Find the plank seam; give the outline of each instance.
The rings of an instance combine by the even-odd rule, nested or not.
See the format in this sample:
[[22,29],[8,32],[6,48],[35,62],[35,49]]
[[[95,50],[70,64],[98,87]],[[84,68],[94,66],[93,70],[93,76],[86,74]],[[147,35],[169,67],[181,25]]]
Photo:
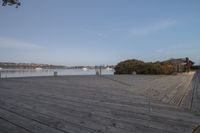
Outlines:
[[30,130],[23,127],[12,122],[8,120],[1,117],[0,118],[1,119],[10,123],[11,124],[24,130],[31,133],[35,133],[31,131]]

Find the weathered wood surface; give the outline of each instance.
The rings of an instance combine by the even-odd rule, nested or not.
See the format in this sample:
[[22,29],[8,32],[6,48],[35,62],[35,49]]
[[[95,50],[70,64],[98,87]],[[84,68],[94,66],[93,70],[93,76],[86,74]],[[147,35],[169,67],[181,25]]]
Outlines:
[[193,90],[191,94],[192,96],[191,100],[192,100],[191,106],[190,107],[191,111],[192,111],[198,114],[199,116],[200,114],[200,72],[197,72],[195,75],[193,87]]
[[51,77],[20,78],[2,79],[0,81],[0,133],[191,133],[193,129],[200,124],[200,117],[196,112],[200,111],[198,106],[200,102],[199,99],[199,74],[197,73],[194,78],[192,74],[188,75],[166,76],[123,75],[117,76],[73,76]]

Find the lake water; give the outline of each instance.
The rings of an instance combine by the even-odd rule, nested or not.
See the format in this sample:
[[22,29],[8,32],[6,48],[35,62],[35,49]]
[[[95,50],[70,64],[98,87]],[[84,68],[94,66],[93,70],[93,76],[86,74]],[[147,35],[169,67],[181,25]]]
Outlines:
[[[55,71],[56,72],[58,73],[58,77],[60,74],[60,76],[69,75],[95,75],[96,73],[95,69],[89,69],[86,71],[85,71],[82,69],[44,69],[40,70],[30,69],[2,69],[1,71],[0,69],[1,76],[0,74],[1,78],[19,77],[25,77],[42,76],[53,76]],[[102,69],[102,75],[113,75],[114,73],[114,71],[113,70],[109,71],[105,69]]]

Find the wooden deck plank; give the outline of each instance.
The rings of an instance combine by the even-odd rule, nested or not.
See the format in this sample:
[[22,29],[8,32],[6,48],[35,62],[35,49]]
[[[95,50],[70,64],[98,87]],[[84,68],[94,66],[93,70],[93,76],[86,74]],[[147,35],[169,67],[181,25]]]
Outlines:
[[24,129],[24,128],[14,124],[9,121],[5,119],[0,117],[0,132],[3,133],[32,133],[32,132],[26,129]]
[[[188,96],[189,92],[188,86],[190,82],[189,79],[192,77],[186,76],[147,76],[141,75],[133,76],[104,76],[100,77],[96,76],[78,76],[48,77],[22,78],[4,79],[0,80],[0,117],[33,132],[55,132],[61,133],[65,132],[74,133],[78,132],[89,133],[97,132],[112,133],[141,133],[145,132],[152,133],[185,133],[192,132],[193,128],[199,125],[200,121],[200,117],[191,112],[179,109],[179,105]],[[198,110],[199,100],[199,89],[197,89],[194,96],[193,103],[192,102],[194,110]],[[173,101],[171,105],[166,103],[161,100],[164,95],[169,95],[169,100]],[[148,93],[150,87],[154,88],[153,89],[151,97],[151,105],[149,109]],[[143,84],[144,83],[149,83],[149,87]],[[1,127],[5,127],[3,123]],[[177,85],[182,82],[182,85]],[[21,121],[18,124],[17,121]]]
[[[69,102],[64,101],[64,102],[56,100],[56,102],[53,100],[47,99],[49,100],[45,99],[38,101],[33,99],[31,101],[27,99],[21,99],[21,104],[24,103],[23,106],[30,106],[27,108],[33,109],[33,107],[40,111],[41,108],[44,107],[43,113],[46,113],[46,108],[49,112],[49,110],[54,111],[49,114],[54,113],[55,117],[60,111],[60,118],[64,118],[69,119],[69,117],[64,117],[71,114],[73,117],[77,117],[77,113],[79,115],[79,120],[75,122],[78,123],[85,120],[82,120],[80,118],[86,118],[86,117],[89,113],[94,114],[92,118],[88,120],[92,120],[96,121],[96,119],[94,119],[94,115],[100,115],[100,117],[111,118],[114,120],[118,117],[118,121],[122,119],[127,122],[127,119],[129,123],[135,124],[135,123],[131,121],[136,121],[144,126],[148,124],[147,123],[149,118],[148,114],[148,109],[143,107],[133,108],[129,108],[126,110],[122,110],[120,109],[122,105],[121,105],[117,108],[112,105],[113,104],[108,104],[108,106],[102,108],[101,106],[96,106],[95,103],[91,106],[86,104],[88,106],[80,106],[83,104],[79,104],[76,102],[72,102],[70,106]],[[162,118],[163,114],[158,114],[162,111],[159,109],[157,114],[154,110],[151,117],[150,116],[151,122],[150,126],[155,127],[159,125],[160,125],[161,129],[165,127],[171,128],[172,132],[174,130],[178,131],[178,129],[182,129],[182,131],[187,131],[187,128],[184,127],[186,127],[193,124],[191,120],[186,121],[182,121],[180,125],[180,123],[175,121],[176,120],[174,119],[178,117],[174,113],[175,118],[173,119],[169,119],[167,114],[173,115],[172,114],[172,112],[168,113],[165,111],[166,116]],[[167,120],[161,123],[163,124],[160,123],[162,119],[163,119]],[[187,117],[191,119],[193,119],[191,115]],[[112,125],[112,121],[109,122],[109,124]],[[178,118],[181,120],[182,115]],[[115,114],[111,114],[108,112],[111,112]],[[113,110],[108,110],[108,108],[112,109]],[[15,102],[15,100],[13,104],[17,104]],[[41,103],[40,101],[46,101]],[[123,106],[124,109],[127,106]],[[157,119],[153,118],[157,116]],[[63,110],[65,111],[63,113],[62,109]],[[25,101],[26,103],[22,102]],[[91,107],[95,106],[94,108]],[[82,111],[78,111],[81,110],[82,108]],[[93,109],[97,108],[96,109],[96,110]],[[50,103],[48,102],[51,101]],[[66,115],[64,116],[61,115]],[[192,127],[191,125],[190,128]]]
[[200,73],[199,71],[196,75],[196,80],[193,90],[192,97],[192,101],[191,110],[196,113],[199,114],[200,114]]
[[25,131],[29,131],[33,133],[46,133],[44,132],[53,133],[64,133],[62,132],[54,129],[42,124],[30,119],[28,119],[17,114],[13,111],[10,111],[0,108],[0,117],[18,126],[19,127],[24,127],[22,128],[27,130]]
[[[79,108],[87,108],[91,107],[95,109],[102,109],[106,110],[111,109],[115,110],[132,111],[144,112],[144,113],[148,111],[148,105],[146,104],[138,103],[130,105],[115,103],[94,101],[95,100],[82,99],[74,97],[68,97],[64,98],[50,96],[46,96],[42,95],[43,96],[38,96],[35,98],[28,95],[14,94],[13,96],[11,95],[12,93],[7,94],[5,93],[1,93],[3,94],[2,98],[3,97],[7,96],[9,98],[14,97],[18,97],[13,99],[13,100],[18,101],[20,102],[18,103],[27,102],[27,104],[34,105],[34,103],[36,103],[51,104],[54,106],[59,106],[64,107],[68,105],[70,106],[68,107],[74,106],[72,107],[77,107],[82,106]],[[172,112],[178,110],[174,108],[170,108],[168,105],[167,107],[157,104],[152,103],[151,107],[155,112],[156,110],[160,112],[165,111],[165,115],[174,113]],[[185,115],[182,111],[182,114],[179,110],[179,114],[177,117],[180,115],[181,118],[182,116],[181,114]],[[189,118],[193,116],[191,115],[187,116],[189,117]],[[28,103],[29,100],[32,103]]]
[[[83,121],[86,126],[90,126],[90,128],[94,128],[95,129],[99,127],[101,129],[103,129],[102,126],[107,127],[104,129],[111,129],[112,126],[113,128],[113,123],[116,123],[117,127],[122,128],[123,128],[125,132],[127,127],[128,130],[140,132],[138,131],[141,130],[149,130],[149,128],[147,126],[148,121],[148,116],[143,114],[138,115],[133,113],[128,115],[133,118],[129,119],[131,120],[121,119],[121,116],[116,117],[118,116],[116,115],[123,115],[128,113],[123,112],[119,114],[114,113],[116,114],[114,116],[111,114],[107,113],[103,111],[94,111],[94,109],[87,109],[75,108],[77,109],[66,107],[70,105],[67,105],[60,107],[56,104],[53,104],[53,106],[51,106],[47,103],[43,104],[39,104],[35,102],[33,103],[29,102],[25,104],[23,104],[21,103],[20,105],[29,109],[39,111],[37,112],[42,112],[43,114],[47,114],[58,117],[60,119],[69,120],[74,123],[76,124],[80,124]],[[154,132],[161,130],[165,130],[163,129],[155,129],[155,125],[152,125],[152,127],[150,123],[151,129]],[[16,104],[16,102],[13,102],[13,104]],[[27,100],[22,100],[25,101],[29,101]],[[33,107],[34,105],[34,109]]]

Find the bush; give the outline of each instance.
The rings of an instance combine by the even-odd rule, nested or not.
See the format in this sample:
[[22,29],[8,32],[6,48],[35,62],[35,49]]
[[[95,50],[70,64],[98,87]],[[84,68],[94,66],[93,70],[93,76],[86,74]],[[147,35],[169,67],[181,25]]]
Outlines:
[[145,62],[138,60],[134,59],[132,60],[127,60],[119,63],[115,68],[115,74],[132,74],[135,70],[137,72],[139,66],[143,65],[144,63]]
[[144,64],[138,68],[137,73],[140,74],[157,74],[161,73],[162,69],[161,65],[159,64],[150,63],[146,63]]
[[135,71],[138,74],[164,74],[166,75],[173,74],[175,71],[174,67],[175,69],[176,64],[174,64],[174,62],[169,60],[167,61],[161,62],[149,63],[145,63],[142,61],[137,60],[133,59],[135,60],[128,60],[121,62],[120,63],[116,65],[115,70],[115,74],[131,74]]

